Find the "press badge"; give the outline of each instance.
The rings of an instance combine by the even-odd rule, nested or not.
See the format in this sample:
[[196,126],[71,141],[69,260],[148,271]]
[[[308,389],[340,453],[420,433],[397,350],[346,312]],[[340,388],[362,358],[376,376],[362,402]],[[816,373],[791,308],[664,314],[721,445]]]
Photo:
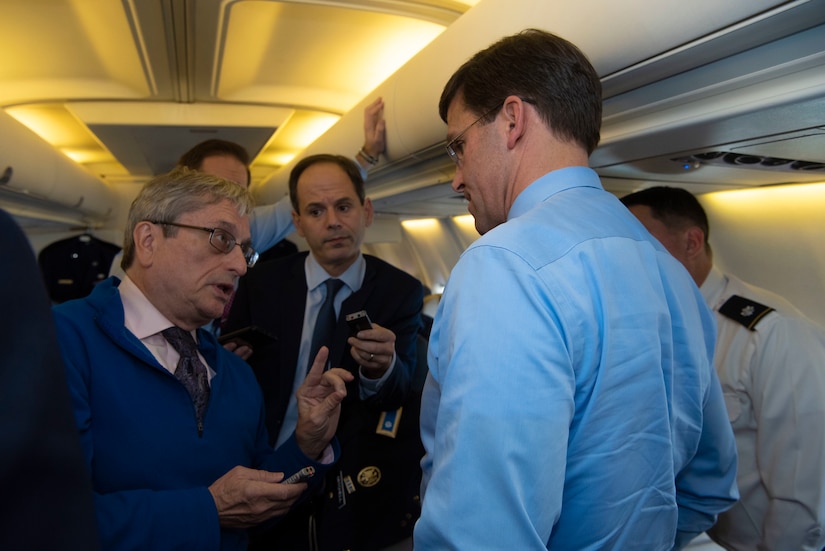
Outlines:
[[[346,494],[349,493],[344,490],[345,480],[342,470],[341,472],[340,470],[336,478],[338,507],[340,510],[346,506],[347,502]],[[349,478],[348,475],[346,478]]]

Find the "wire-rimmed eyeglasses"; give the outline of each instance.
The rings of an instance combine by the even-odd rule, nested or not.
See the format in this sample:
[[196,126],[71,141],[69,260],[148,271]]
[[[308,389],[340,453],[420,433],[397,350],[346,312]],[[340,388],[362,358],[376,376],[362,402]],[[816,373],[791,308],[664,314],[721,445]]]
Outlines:
[[447,153],[456,165],[460,166],[462,158],[464,141],[460,139],[476,124],[487,117],[494,112],[501,108],[502,104],[500,104],[495,107],[487,111],[475,120],[445,145]]
[[[484,113],[463,130],[456,136],[445,146],[447,153],[456,165],[460,166],[462,160],[464,141],[460,139],[476,124],[501,108],[505,104],[502,102]],[[519,98],[523,101],[527,103],[535,104],[535,101],[527,98]]]
[[239,243],[233,235],[227,231],[221,228],[213,228],[189,225],[177,223],[161,221],[150,221],[148,222],[158,225],[164,225],[203,231],[210,234],[209,239],[210,245],[218,251],[224,254],[230,254],[236,245],[240,247],[247,265],[250,268],[254,266],[258,259],[259,255],[248,243]]

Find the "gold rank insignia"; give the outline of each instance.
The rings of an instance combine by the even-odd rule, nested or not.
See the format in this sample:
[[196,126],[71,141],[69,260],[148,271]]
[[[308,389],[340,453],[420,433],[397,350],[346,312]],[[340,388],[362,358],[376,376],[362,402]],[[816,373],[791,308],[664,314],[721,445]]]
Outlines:
[[357,476],[357,480],[360,485],[364,487],[372,487],[379,483],[381,479],[381,472],[379,468],[375,466],[369,466],[362,469],[359,472]]
[[344,486],[347,492],[347,493],[351,494],[355,492],[356,490],[353,482],[350,476],[346,476],[345,478],[344,476]]
[[376,434],[383,435],[392,438],[396,437],[403,409],[403,407],[400,407],[396,410],[382,412],[379,419],[378,425],[376,429]]

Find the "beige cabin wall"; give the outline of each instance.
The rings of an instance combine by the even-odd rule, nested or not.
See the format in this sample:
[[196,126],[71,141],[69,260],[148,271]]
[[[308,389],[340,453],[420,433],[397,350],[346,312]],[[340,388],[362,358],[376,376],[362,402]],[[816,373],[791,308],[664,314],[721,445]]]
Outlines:
[[698,197],[708,213],[710,228],[710,239],[716,265],[748,282],[782,295],[809,317],[825,328],[825,183],[769,187],[704,194]]

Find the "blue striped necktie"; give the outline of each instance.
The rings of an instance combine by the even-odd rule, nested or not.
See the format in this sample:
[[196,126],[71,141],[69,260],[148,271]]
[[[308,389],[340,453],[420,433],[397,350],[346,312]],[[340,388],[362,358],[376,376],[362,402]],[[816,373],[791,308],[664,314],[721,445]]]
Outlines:
[[311,367],[319,349],[323,346],[331,347],[331,343],[337,321],[334,306],[334,300],[337,293],[343,285],[342,280],[330,278],[324,282],[326,286],[326,296],[322,304],[318,314],[313,332],[307,369],[307,372]]

